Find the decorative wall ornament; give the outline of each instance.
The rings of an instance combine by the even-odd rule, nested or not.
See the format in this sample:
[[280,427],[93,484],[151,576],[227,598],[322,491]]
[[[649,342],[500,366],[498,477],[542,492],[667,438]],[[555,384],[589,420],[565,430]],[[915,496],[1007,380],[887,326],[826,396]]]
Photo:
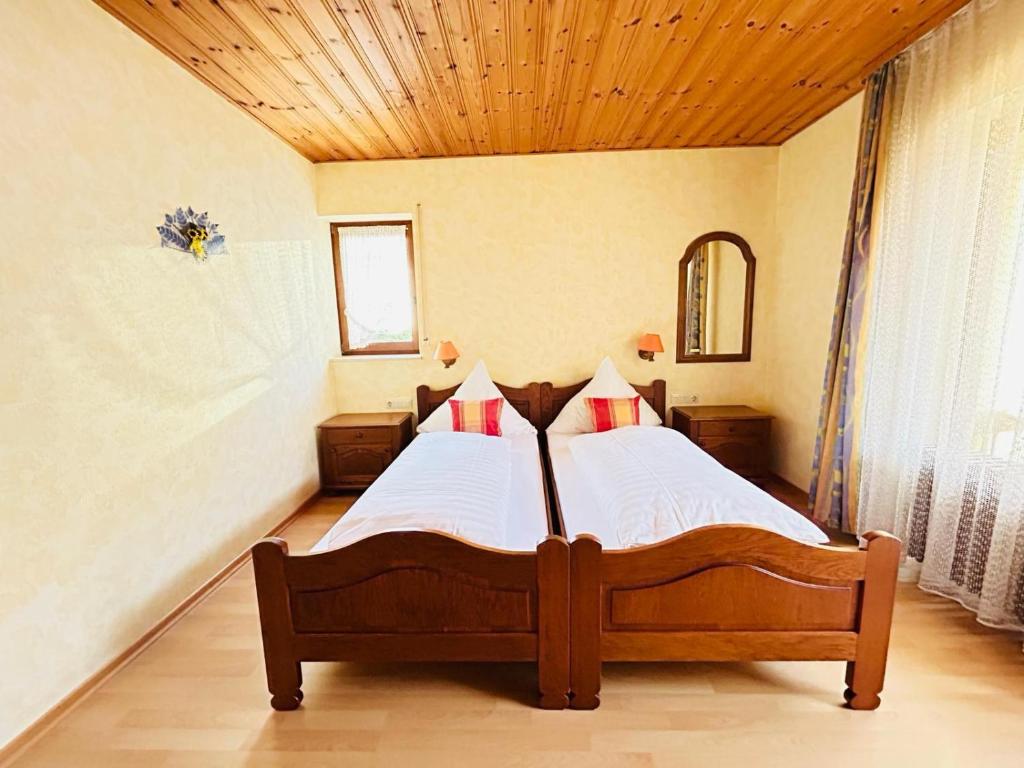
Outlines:
[[218,225],[210,221],[207,211],[198,215],[190,206],[184,210],[180,207],[172,214],[166,214],[164,223],[156,228],[161,238],[161,247],[168,247],[190,254],[198,261],[205,261],[209,255],[223,253],[225,246],[225,237],[217,232]]

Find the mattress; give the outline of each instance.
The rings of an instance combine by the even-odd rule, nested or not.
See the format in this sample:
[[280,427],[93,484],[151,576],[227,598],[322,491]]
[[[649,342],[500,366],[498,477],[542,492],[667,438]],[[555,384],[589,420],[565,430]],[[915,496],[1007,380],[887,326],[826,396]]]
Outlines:
[[653,543],[705,525],[732,523],[756,525],[806,543],[826,543],[829,538],[806,518],[721,465],[681,435],[664,427],[630,427],[595,435],[548,434],[548,444],[566,536],[570,541],[584,532],[598,537],[605,549],[621,549]]
[[480,545],[512,551],[532,551],[549,533],[540,455],[537,436],[529,433],[502,438],[452,432],[435,432],[419,435],[309,552],[314,553],[339,548],[379,533],[404,530],[438,530],[456,535]]

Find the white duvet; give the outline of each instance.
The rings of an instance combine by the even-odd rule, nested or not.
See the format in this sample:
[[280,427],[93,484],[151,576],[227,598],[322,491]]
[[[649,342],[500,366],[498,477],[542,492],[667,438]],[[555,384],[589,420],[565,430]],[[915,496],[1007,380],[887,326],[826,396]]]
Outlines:
[[486,546],[501,548],[505,540],[512,470],[512,451],[509,440],[470,433],[450,432],[420,434],[353,505],[312,549],[313,553],[338,548],[381,532],[404,530],[434,530],[452,534]]
[[809,520],[727,469],[681,434],[669,428],[637,426],[578,436],[568,441],[572,456],[611,525],[617,532],[621,546],[632,547],[655,543],[702,526],[731,523],[755,525],[805,543],[826,543],[829,539]]

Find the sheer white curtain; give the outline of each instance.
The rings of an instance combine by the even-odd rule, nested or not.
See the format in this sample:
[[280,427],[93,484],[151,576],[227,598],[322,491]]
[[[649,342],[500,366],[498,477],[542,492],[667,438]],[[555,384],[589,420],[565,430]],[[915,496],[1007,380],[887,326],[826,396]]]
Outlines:
[[892,119],[882,161],[883,184],[874,234],[863,424],[859,532],[877,528],[893,531],[904,540],[911,567],[904,571],[924,588],[954,598],[976,612],[980,621],[994,626],[1024,629],[1024,3],[1017,0],[976,0],[932,34],[917,43],[897,59]]
[[345,295],[345,309],[349,345],[353,348],[363,348],[370,344],[412,340],[414,311],[411,288],[413,277],[410,273],[407,242],[407,230],[405,225],[344,226],[338,230]]

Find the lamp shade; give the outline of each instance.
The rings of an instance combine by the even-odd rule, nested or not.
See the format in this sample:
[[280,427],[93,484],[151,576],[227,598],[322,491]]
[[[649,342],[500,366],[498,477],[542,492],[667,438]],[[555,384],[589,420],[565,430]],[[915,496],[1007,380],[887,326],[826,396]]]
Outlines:
[[651,333],[646,333],[641,336],[638,345],[638,350],[643,352],[660,353],[664,351],[660,335]]
[[459,357],[459,353],[455,346],[451,341],[443,340],[438,345],[435,351],[434,360],[449,361],[454,361]]

